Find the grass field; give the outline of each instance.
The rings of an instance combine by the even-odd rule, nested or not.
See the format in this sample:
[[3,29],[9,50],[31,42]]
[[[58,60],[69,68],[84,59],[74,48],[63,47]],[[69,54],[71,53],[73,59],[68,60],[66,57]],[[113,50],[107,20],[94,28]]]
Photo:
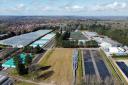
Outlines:
[[51,75],[42,81],[45,81],[49,83],[51,82],[57,85],[72,85],[73,76],[72,71],[72,55],[73,49],[60,48],[56,48],[52,53],[50,51],[50,55],[48,54],[49,55],[44,57],[44,59],[40,62],[41,63],[39,64],[44,66],[44,64],[48,66],[52,66],[49,68],[53,71]]

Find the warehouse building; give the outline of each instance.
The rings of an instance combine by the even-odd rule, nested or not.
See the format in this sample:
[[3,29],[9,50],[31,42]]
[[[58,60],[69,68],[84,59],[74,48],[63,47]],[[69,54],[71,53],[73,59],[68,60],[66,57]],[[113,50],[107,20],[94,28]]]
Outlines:
[[76,32],[71,32],[69,40],[74,41],[74,40],[78,40],[78,43],[82,42],[84,43],[89,40],[79,31]]

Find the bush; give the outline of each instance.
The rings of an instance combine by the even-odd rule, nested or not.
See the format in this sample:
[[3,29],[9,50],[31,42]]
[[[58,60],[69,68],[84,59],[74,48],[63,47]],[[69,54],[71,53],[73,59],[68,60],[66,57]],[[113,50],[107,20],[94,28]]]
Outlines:
[[88,41],[84,44],[86,44],[86,47],[99,47],[97,42],[95,40],[92,40]]
[[128,54],[126,55],[120,55],[112,54],[112,57],[115,58],[128,58]]

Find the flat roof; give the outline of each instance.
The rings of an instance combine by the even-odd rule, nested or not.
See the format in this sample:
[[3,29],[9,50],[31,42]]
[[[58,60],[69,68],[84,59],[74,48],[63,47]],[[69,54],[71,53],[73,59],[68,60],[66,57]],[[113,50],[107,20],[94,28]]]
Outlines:
[[105,42],[107,42],[115,46],[118,46],[122,44],[118,42],[111,39],[112,38],[104,37],[103,40]]
[[92,37],[97,36],[99,35],[95,32],[91,32],[87,31],[85,33],[90,36]]
[[87,39],[81,32],[77,31],[78,32],[71,32],[70,37],[70,39],[77,40],[87,40]]

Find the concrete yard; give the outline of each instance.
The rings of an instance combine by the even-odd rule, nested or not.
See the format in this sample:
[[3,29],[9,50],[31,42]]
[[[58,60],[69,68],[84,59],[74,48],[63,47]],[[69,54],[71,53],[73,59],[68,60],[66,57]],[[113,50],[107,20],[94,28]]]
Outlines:
[[60,48],[56,48],[50,55],[51,56],[44,56],[44,58],[40,63],[40,65],[43,64],[43,63],[45,59],[45,65],[51,66],[51,68],[50,68],[53,72],[53,74],[51,76],[44,80],[44,82],[56,84],[54,85],[72,85],[73,78],[72,63],[72,57],[73,49]]

